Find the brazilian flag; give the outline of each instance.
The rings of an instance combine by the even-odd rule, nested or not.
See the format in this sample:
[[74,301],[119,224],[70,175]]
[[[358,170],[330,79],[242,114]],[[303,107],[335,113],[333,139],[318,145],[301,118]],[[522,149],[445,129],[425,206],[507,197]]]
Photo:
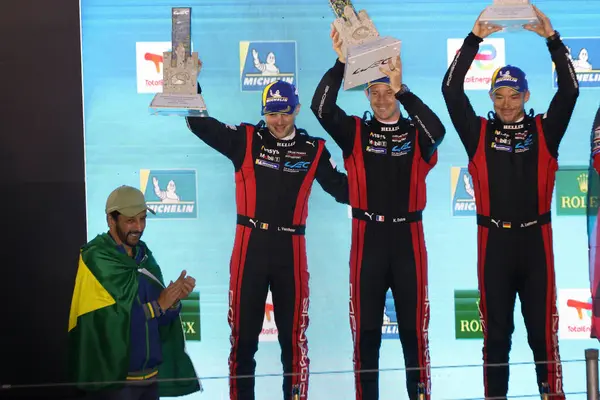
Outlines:
[[[69,319],[68,333],[69,347],[69,368],[71,379],[82,389],[86,391],[117,388],[122,386],[128,375],[129,359],[130,317],[132,305],[138,291],[138,269],[144,269],[156,278],[155,284],[165,287],[161,271],[152,254],[144,242],[140,240],[140,245],[144,247],[146,256],[139,265],[131,257],[119,252],[109,234],[105,233],[98,236],[81,248]],[[159,395],[163,397],[172,397],[186,395],[202,389],[192,363],[185,349],[185,337],[180,319],[170,324],[159,327],[162,347],[163,361],[158,369]]]

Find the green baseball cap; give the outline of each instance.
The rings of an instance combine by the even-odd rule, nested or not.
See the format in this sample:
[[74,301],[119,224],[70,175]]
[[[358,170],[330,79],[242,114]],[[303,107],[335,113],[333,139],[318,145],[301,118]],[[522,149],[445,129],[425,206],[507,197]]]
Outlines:
[[146,210],[154,214],[155,214],[155,211],[149,208],[146,204],[145,198],[143,194],[140,190],[130,186],[123,185],[112,191],[107,200],[106,205],[106,214],[116,211],[127,217],[133,217]]

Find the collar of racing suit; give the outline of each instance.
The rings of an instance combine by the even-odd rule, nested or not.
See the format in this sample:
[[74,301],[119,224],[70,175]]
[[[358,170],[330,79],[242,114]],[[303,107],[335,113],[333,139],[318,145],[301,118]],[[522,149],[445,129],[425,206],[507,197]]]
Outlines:
[[269,132],[274,139],[279,140],[286,141],[291,140],[295,137],[296,131],[295,127],[294,130],[287,136],[283,138],[280,138],[276,137],[269,129]]

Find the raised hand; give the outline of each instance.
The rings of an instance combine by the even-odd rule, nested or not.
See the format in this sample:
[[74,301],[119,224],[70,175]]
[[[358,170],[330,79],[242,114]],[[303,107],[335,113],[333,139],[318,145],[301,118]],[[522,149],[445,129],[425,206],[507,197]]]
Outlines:
[[348,46],[362,44],[368,37],[377,37],[379,35],[372,21],[364,9],[357,14],[351,6],[347,5],[344,8],[344,17],[336,19],[333,24],[335,29],[344,40],[343,46],[341,44],[342,57],[345,61]]
[[544,38],[547,38],[553,35],[555,32],[550,21],[548,17],[543,13],[535,6],[532,6],[535,12],[540,23],[528,24],[523,25],[524,29],[534,32]]
[[343,40],[340,37],[339,33],[333,25],[332,24],[331,29],[330,36],[332,40],[332,47],[338,56],[338,60],[343,63],[345,63],[345,58],[342,49]]
[[480,19],[483,13],[483,10],[478,17],[473,28],[472,33],[478,37],[483,39],[492,34],[503,30],[503,27],[498,25],[484,22],[481,22]]
[[402,81],[402,64],[400,54],[395,59],[395,60],[387,64],[387,68],[383,67],[379,68],[382,73],[389,77],[390,81],[390,86],[395,94],[401,89]]

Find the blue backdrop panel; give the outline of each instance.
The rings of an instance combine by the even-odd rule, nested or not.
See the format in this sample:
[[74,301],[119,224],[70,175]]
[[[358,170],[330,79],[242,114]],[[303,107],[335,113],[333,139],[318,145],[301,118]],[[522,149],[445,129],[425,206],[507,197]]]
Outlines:
[[[197,279],[201,305],[201,341],[188,341],[188,349],[204,382],[205,394],[189,398],[227,399],[228,391],[229,327],[227,323],[229,262],[235,230],[235,191],[232,163],[193,136],[182,118],[149,116],[148,105],[160,84],[162,51],[168,50],[171,34],[171,6],[192,6],[192,43],[204,64],[200,79],[210,114],[226,123],[257,122],[260,118],[260,88],[269,81],[254,67],[253,48],[262,64],[272,51],[280,78],[297,83],[303,107],[296,123],[312,134],[329,139],[308,108],[317,83],[336,58],[328,35],[333,16],[327,0],[275,1],[222,0],[200,1],[82,0],[82,19],[88,231],[89,239],[105,229],[104,204],[110,191],[122,183],[142,188],[155,208],[162,210],[150,219],[144,236],[163,268],[166,279],[175,279],[183,268]],[[476,290],[476,228],[468,175],[463,169],[468,160],[447,113],[441,93],[442,78],[456,49],[471,29],[479,12],[492,1],[414,0],[408,1],[356,0],[356,9],[367,9],[381,33],[402,39],[403,81],[439,115],[447,129],[447,136],[439,150],[439,163],[428,176],[428,204],[423,218],[429,255],[430,345],[433,399],[483,397],[481,339],[455,339],[454,290]],[[318,400],[335,392],[338,399],[353,399],[352,346],[348,316],[350,223],[347,208],[335,202],[315,183],[310,203],[307,237],[311,298],[308,338],[311,369],[310,396]],[[560,151],[560,166],[587,166],[589,155],[589,130],[600,99],[600,43],[599,0],[540,0],[535,3],[550,17],[554,26],[569,42],[573,58],[579,60],[582,91]],[[568,335],[569,326],[586,323],[587,315],[567,306],[567,300],[588,287],[585,216],[559,216],[553,202],[554,247],[561,322],[560,346],[566,392],[585,392],[584,363],[565,361],[583,359],[584,349],[597,343]],[[518,65],[527,72],[532,96],[527,106],[540,113],[546,110],[555,91],[553,67],[544,40],[530,32],[495,34],[472,67],[471,75],[485,77],[497,62]],[[405,398],[402,348],[393,329],[387,329],[381,352],[381,380],[381,399]],[[510,395],[534,394],[537,388],[533,365],[517,365],[511,368]],[[279,347],[277,341],[261,341],[257,355],[257,374],[280,374]],[[511,363],[533,362],[517,301]],[[338,103],[349,113],[360,115],[369,107],[362,91],[341,92]],[[279,376],[258,378],[257,391],[261,400],[281,399]],[[493,107],[483,83],[467,92],[478,114],[485,115]],[[339,168],[344,169],[340,151],[331,139],[327,144]],[[156,194],[165,192],[172,180],[179,200]],[[584,47],[589,57],[580,57]]]

